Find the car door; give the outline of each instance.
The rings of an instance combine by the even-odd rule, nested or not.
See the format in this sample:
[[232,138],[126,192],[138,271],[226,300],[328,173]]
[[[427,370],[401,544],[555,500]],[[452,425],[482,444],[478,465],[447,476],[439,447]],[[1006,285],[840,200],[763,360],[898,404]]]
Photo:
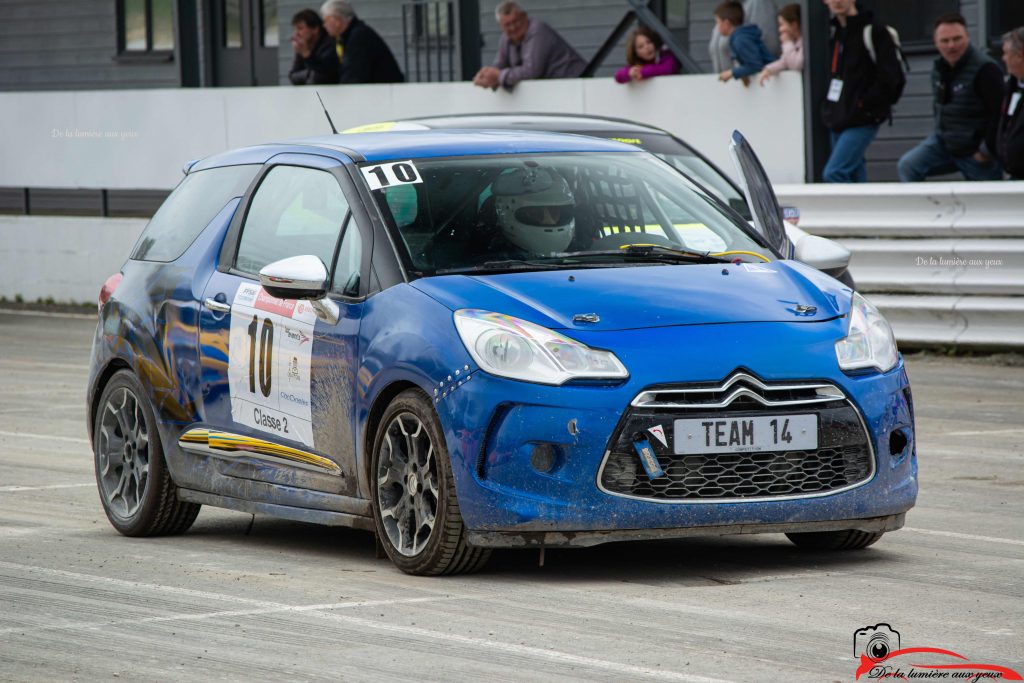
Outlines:
[[[247,201],[246,209],[227,234],[218,265],[202,295],[200,334],[204,425],[187,434],[208,455],[216,455],[221,474],[349,495],[355,492],[353,392],[362,294],[365,236],[351,216],[349,197],[354,195],[340,161],[315,155],[287,154],[271,158]],[[316,255],[339,280],[328,295],[335,299],[341,314],[334,325],[318,319],[309,301],[275,299],[259,286],[260,269],[280,259],[307,254]]]
[[793,246],[786,232],[782,210],[770,181],[759,159],[746,139],[739,131],[733,131],[730,143],[730,153],[736,166],[740,183],[752,214],[755,228],[775,250],[787,259],[793,257]]

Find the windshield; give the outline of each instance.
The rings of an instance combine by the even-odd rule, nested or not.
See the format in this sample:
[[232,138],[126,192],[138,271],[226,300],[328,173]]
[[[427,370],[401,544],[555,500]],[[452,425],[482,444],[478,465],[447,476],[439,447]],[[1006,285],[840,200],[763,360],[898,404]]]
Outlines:
[[608,131],[600,133],[586,132],[582,134],[594,135],[634,145],[652,153],[668,162],[715,194],[721,201],[729,206],[747,220],[752,220],[751,212],[741,192],[725,177],[721,171],[712,165],[691,148],[670,136],[665,134],[623,133]]
[[398,240],[407,267],[421,276],[471,270],[511,270],[519,268],[593,267],[723,260],[769,260],[773,255],[712,198],[666,164],[647,153],[602,153],[497,155],[360,164],[361,171]]

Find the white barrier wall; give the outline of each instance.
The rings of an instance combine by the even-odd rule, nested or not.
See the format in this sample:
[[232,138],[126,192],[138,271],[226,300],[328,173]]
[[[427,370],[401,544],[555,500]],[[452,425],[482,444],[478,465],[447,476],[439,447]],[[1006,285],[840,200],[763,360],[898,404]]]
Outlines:
[[[236,147],[324,133],[330,131],[312,87],[265,87],[253,88],[168,89],[0,93],[0,187],[169,189],[179,181],[183,163]],[[787,73],[763,87],[718,82],[714,75],[661,77],[637,84],[619,85],[611,79],[579,79],[524,82],[512,92],[482,90],[467,82],[317,87],[338,129],[413,116],[479,112],[548,112],[612,116],[663,127],[685,138],[723,168],[732,169],[727,149],[730,131],[740,129],[755,147],[774,182],[797,183],[805,181],[802,82],[798,74]]]
[[859,290],[867,295],[888,317],[900,342],[906,343],[1024,348],[1024,182],[947,182],[941,183],[777,186],[780,201],[801,208],[801,227],[809,232],[837,240],[852,251],[850,270]]
[[142,219],[41,216],[0,216],[0,244],[4,244],[0,256],[0,296],[13,300],[20,296],[26,301],[51,299],[60,303],[94,303],[106,278],[119,272],[147,221]]

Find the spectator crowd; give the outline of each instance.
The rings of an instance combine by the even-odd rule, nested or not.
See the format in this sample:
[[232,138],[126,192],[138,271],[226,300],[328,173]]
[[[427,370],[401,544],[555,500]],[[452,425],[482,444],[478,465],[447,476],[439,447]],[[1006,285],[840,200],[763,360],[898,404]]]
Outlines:
[[[997,62],[971,43],[965,18],[956,12],[940,16],[933,25],[933,41],[938,54],[931,71],[934,131],[898,159],[898,175],[901,182],[923,181],[929,177],[957,173],[968,180],[999,180],[1006,176],[1024,181],[1024,27],[1015,29],[1002,36],[1002,56],[1007,76]],[[908,69],[897,32],[852,0],[821,0],[831,13],[827,66],[828,82],[820,107],[821,120],[830,135],[830,154],[822,175],[827,183],[865,182],[867,175],[865,154],[884,124],[890,123],[906,84]],[[326,0],[318,11],[303,9],[292,18],[294,61],[288,77],[293,84],[396,83],[405,79],[388,45],[375,30],[358,18],[347,0]],[[783,70],[804,70],[803,25],[799,3],[787,4],[776,10],[775,0],[727,0],[714,9],[715,24],[708,47],[713,68],[721,82],[738,81],[748,87],[754,78],[763,87]],[[588,64],[566,39],[545,22],[531,17],[518,2],[508,0],[497,5],[494,15],[501,32],[495,61],[476,72],[472,83],[480,88],[513,90],[521,80],[581,77]],[[681,64],[656,31],[641,24],[626,39],[626,64],[615,73],[616,82],[632,85],[656,77],[681,73]]]

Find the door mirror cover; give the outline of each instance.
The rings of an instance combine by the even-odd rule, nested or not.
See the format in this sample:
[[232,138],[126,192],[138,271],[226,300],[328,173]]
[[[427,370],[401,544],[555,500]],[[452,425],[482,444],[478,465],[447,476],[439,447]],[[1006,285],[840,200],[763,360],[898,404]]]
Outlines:
[[795,258],[800,261],[819,270],[832,273],[839,273],[847,268],[852,254],[847,248],[832,240],[815,235],[805,234],[797,243],[795,249]]
[[326,267],[318,257],[313,255],[300,255],[273,262],[261,269],[259,273],[260,284],[270,295],[277,298],[295,300],[299,299],[312,300],[321,299],[326,295],[328,283],[328,272]]

